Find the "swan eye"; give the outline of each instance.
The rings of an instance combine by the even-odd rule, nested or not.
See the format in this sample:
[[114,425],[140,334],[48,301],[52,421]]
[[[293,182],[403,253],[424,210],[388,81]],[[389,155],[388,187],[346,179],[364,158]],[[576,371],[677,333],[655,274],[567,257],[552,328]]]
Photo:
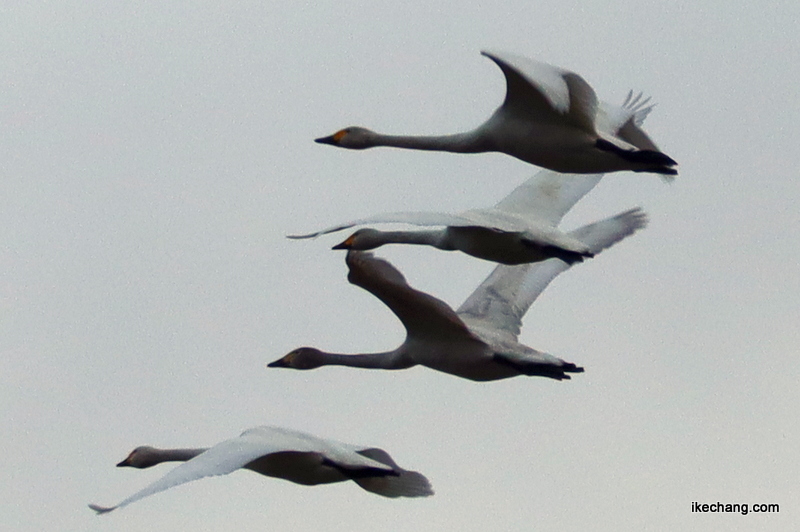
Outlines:
[[346,128],[335,133],[332,137],[332,139],[336,142],[340,142],[343,137],[347,135],[348,131]]

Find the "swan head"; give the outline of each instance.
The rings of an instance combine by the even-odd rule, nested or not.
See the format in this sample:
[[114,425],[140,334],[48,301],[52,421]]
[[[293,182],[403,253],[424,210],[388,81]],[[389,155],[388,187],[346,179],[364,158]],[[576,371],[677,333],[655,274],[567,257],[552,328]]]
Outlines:
[[370,250],[379,247],[386,242],[381,238],[382,232],[374,229],[367,228],[363,228],[356,231],[352,234],[344,241],[332,247],[335,250]]
[[366,128],[352,126],[338,131],[332,135],[315,139],[316,143],[327,144],[339,147],[351,149],[364,149],[376,146],[375,139],[376,134],[372,131]]
[[141,446],[134,449],[124,460],[117,464],[117,467],[132,467],[142,469],[150,467],[161,463],[157,455],[157,449],[147,446]]
[[324,357],[322,352],[317,349],[309,347],[301,347],[296,349],[279,359],[267,365],[267,367],[273,367],[297,369],[303,370],[314,369],[322,366]]

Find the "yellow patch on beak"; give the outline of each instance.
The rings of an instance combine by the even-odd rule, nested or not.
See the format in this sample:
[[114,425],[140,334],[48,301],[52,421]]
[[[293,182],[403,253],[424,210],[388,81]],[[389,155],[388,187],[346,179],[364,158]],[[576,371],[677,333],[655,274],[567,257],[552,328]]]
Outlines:
[[339,250],[348,249],[346,250],[352,249],[355,239],[356,233],[351,234],[346,240],[332,247],[333,250]]
[[347,134],[347,130],[340,130],[333,135],[332,138],[335,142],[340,142],[343,137]]

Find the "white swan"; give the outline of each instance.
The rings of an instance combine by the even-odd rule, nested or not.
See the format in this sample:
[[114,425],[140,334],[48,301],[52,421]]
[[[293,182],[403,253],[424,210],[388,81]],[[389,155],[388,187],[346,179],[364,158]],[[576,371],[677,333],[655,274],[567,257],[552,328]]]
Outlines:
[[145,446],[136,448],[117,467],[147,468],[168,461],[185,461],[161,478],[112,507],[88,505],[98,513],[106,513],[172,487],[208,476],[224,475],[240,469],[247,469],[267,476],[285,479],[302,485],[316,485],[352,480],[365,490],[387,497],[419,497],[432,495],[433,491],[429,482],[422,474],[400,468],[385,451],[377,448],[353,445],[320,438],[301,432],[277,427],[263,426],[246,430],[238,437],[224,441],[208,449],[179,449],[163,450]]
[[458,250],[478,258],[511,265],[540,261],[555,257],[571,264],[593,255],[588,244],[556,228],[565,213],[600,181],[604,174],[577,174],[567,175],[543,169],[518,187],[493,207],[466,211],[456,215],[433,212],[403,212],[378,215],[347,222],[311,234],[287,236],[294,239],[310,238],[360,225],[376,223],[404,223],[424,226],[439,225],[446,227],[436,230],[412,231],[380,231],[372,229],[360,229],[333,249],[369,250],[388,244],[399,243],[428,245],[444,250]]
[[[548,354],[537,351],[518,342],[522,317],[539,294],[557,275],[570,267],[560,259],[515,266],[499,265],[456,312],[441,300],[409,286],[400,272],[386,261],[373,257],[371,253],[349,250],[346,257],[350,282],[370,292],[390,308],[403,324],[407,333],[405,341],[397,348],[389,352],[351,355],[328,353],[309,347],[298,348],[267,366],[300,369],[312,369],[325,365],[337,365],[377,369],[403,369],[418,365],[477,381],[496,380],[520,375],[541,376],[561,380],[570,378],[567,373],[583,372],[582,368]],[[640,209],[634,209],[608,219],[581,228],[570,233],[589,245],[592,252],[597,253],[646,225],[646,216]]]
[[[409,136],[383,135],[361,127],[349,127],[315,141],[344,148],[363,149],[378,146],[463,153],[502,152],[532,164],[563,173],[595,173],[628,170],[673,176],[677,174],[674,160],[659,151],[655,144],[631,119],[632,113],[608,104],[599,104],[593,88],[579,74],[513,54],[483,51],[483,55],[493,60],[505,74],[507,89],[504,102],[484,124],[469,132],[442,136]],[[632,100],[630,93],[626,104]]]

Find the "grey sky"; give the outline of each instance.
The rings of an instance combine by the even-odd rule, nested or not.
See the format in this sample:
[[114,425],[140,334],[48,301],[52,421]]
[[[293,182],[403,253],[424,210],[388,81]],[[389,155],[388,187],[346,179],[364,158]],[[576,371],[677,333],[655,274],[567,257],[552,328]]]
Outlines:
[[[8,2],[0,19],[0,223],[2,238],[0,278],[0,403],[5,414],[0,521],[8,530],[690,530],[785,530],[799,521],[797,391],[800,337],[797,145],[800,5],[792,1],[739,5],[719,1],[673,2],[612,1],[376,2],[335,1],[304,5],[254,2],[167,7],[160,2]],[[658,103],[645,127],[662,149],[680,163],[678,180],[667,186],[652,174],[612,173],[564,219],[567,230],[640,204],[652,218],[649,228],[558,278],[529,311],[520,341],[587,368],[570,382],[520,378],[480,385],[419,367],[396,373],[329,367],[306,373],[265,369],[266,363],[303,344],[346,353],[389,350],[402,341],[402,326],[378,300],[347,282],[343,254],[328,250],[338,236],[303,243],[283,238],[363,215],[397,210],[461,210],[493,204],[538,169],[501,154],[459,155],[382,149],[354,152],[313,144],[312,139],[353,124],[388,133],[440,134],[471,129],[503,101],[503,75],[479,50],[502,49],[563,66],[584,75],[604,100],[621,102],[629,89],[644,91]],[[281,425],[344,441],[382,446],[403,466],[426,474],[438,493],[426,500],[386,500],[344,484],[308,488],[243,472],[181,486],[104,517],[94,516],[86,503],[113,504],[161,475],[169,465],[145,471],[114,468],[135,445],[207,446],[259,424]],[[417,286],[457,306],[491,270],[493,264],[438,250],[395,246],[380,249]],[[780,514],[691,514],[691,502],[780,503]]]

